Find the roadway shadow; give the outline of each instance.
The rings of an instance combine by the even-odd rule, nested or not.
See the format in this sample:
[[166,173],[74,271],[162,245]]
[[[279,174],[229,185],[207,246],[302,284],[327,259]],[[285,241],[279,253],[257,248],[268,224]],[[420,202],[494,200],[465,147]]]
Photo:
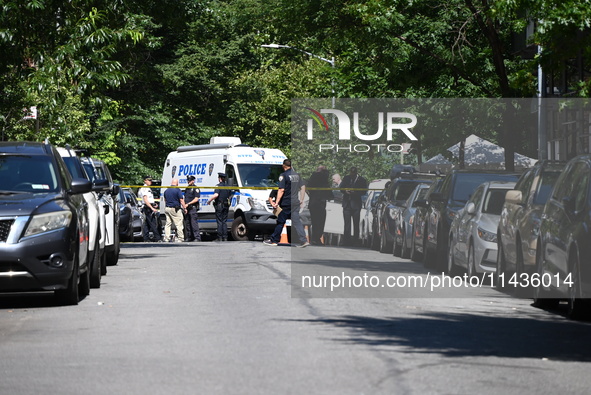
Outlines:
[[434,353],[449,357],[484,356],[493,356],[509,358],[526,358],[591,362],[591,338],[589,334],[591,327],[589,323],[555,320],[544,320],[537,317],[525,315],[521,317],[493,317],[485,315],[449,313],[425,313],[409,318],[381,318],[353,315],[332,319],[296,320],[348,329],[349,336],[344,339],[334,339],[350,344],[359,344],[383,347],[394,346],[406,353]]
[[[54,295],[53,291],[41,291],[39,292],[26,292],[4,293],[0,293],[0,309],[20,309],[35,308],[58,307],[77,307],[75,306],[65,306],[59,303],[59,301]],[[79,304],[84,301],[85,297],[80,297]]]

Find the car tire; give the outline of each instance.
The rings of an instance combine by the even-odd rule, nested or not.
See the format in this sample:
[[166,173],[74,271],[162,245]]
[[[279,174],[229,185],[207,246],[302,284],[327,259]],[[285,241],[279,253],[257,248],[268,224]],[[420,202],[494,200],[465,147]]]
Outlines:
[[423,236],[423,243],[424,259],[424,263],[425,267],[429,268],[433,268],[435,264],[435,257],[433,252],[429,249],[428,242],[428,229],[426,224]]
[[498,242],[497,245],[498,245],[496,269],[495,271],[494,278],[495,288],[500,291],[504,289],[506,284],[508,280],[506,277],[506,264],[504,252],[502,244],[500,237],[497,237]]
[[577,320],[589,318],[589,299],[581,299],[581,292],[580,269],[579,258],[574,252],[570,258],[569,256],[569,271],[570,271],[573,284],[568,287],[567,312],[567,317],[570,319]]
[[380,253],[386,253],[388,252],[387,239],[385,232],[385,230],[382,230],[380,237],[380,241],[379,250]]
[[[559,299],[549,298],[544,289],[540,286],[533,288],[533,306],[544,309],[555,309],[559,304]],[[542,240],[538,240],[537,246],[536,257],[536,273],[538,274],[538,278],[543,278],[542,254],[541,241]]]
[[405,229],[403,229],[402,238],[403,236],[402,243],[402,247],[401,256],[403,259],[407,259],[411,256],[410,247],[408,247],[408,240],[406,236],[407,233]]
[[101,272],[101,258],[102,252],[101,254],[100,247],[98,237],[97,237],[93,254],[93,258],[91,264],[89,268],[90,276],[90,288],[100,288],[101,282],[101,277],[102,273]]
[[396,236],[394,236],[393,247],[393,255],[396,257],[401,257],[402,255],[402,244],[398,244]]
[[447,274],[452,277],[456,276],[457,275],[459,271],[457,265],[455,264],[455,260],[452,246],[453,238],[450,238],[449,243],[448,253],[447,256],[448,257],[447,262]]
[[[516,258],[515,277],[518,282],[521,278],[523,272],[524,274],[524,264],[522,248],[520,239],[518,237],[516,240]],[[514,288],[514,296],[520,298],[530,298],[533,296],[533,292],[531,286],[525,287],[518,285]]]
[[233,240],[238,241],[247,241],[251,240],[250,233],[246,224],[243,216],[237,216],[233,221],[231,227],[231,233]]
[[109,252],[106,257],[106,262],[108,266],[112,266],[117,265],[119,257],[120,251],[120,243],[119,234],[117,231],[115,234],[115,241],[114,246],[115,246],[114,250]]
[[415,262],[420,262],[422,258],[421,253],[416,250],[415,241],[415,235],[414,226],[413,224],[412,233],[410,251],[410,259]]
[[476,270],[475,263],[475,256],[474,247],[472,242],[470,242],[469,247],[468,253],[467,272],[469,278],[476,276],[480,277]]
[[57,300],[60,305],[77,305],[79,302],[79,259],[77,253],[74,259],[72,274],[69,280],[67,288],[54,291],[54,294]]

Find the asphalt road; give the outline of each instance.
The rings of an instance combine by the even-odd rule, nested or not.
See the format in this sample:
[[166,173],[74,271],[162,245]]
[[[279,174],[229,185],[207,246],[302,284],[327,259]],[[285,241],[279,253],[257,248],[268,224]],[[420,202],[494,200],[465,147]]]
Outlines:
[[456,289],[434,298],[425,293],[404,298],[406,290],[370,289],[360,293],[358,288],[330,292],[298,287],[301,275],[347,271],[356,275],[427,275],[421,265],[373,251],[327,247],[292,248],[266,246],[259,242],[124,244],[119,264],[109,269],[100,289],[96,289],[76,307],[54,306],[51,294],[0,295],[0,394],[407,394],[527,394],[588,393],[591,386],[591,323],[567,321],[563,309],[549,312],[533,308],[529,300],[516,299],[486,287]]

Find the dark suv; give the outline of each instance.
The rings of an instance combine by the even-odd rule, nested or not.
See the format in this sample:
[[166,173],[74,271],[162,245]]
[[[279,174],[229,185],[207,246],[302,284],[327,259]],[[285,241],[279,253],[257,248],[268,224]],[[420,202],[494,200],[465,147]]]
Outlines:
[[540,229],[537,243],[536,264],[536,283],[532,274],[532,285],[537,286],[534,290],[534,301],[537,306],[556,305],[560,299],[566,299],[568,303],[568,317],[573,318],[588,317],[591,312],[591,166],[591,154],[576,157],[569,161],[556,182],[542,212]]
[[376,205],[376,214],[377,218],[374,221],[376,228],[375,234],[378,238],[380,252],[389,253],[393,253],[393,251],[399,213],[403,208],[405,202],[418,184],[425,183],[429,184],[436,179],[436,175],[412,173],[407,174],[403,173],[398,173],[396,178],[391,180],[384,191],[380,196]]
[[23,142],[0,142],[0,291],[12,291],[53,290],[61,304],[78,304],[79,295],[86,296],[90,291],[90,282],[87,262],[89,231],[86,205],[83,194],[91,191],[92,184],[89,180],[72,177],[56,148],[47,143]]
[[466,203],[479,185],[487,181],[502,181],[517,182],[519,174],[509,173],[501,173],[497,171],[453,170],[444,180],[439,190],[430,194],[428,204],[428,214],[425,221],[427,229],[423,232],[427,237],[424,249],[424,261],[427,266],[433,266],[444,271],[447,267],[448,240],[451,223],[456,214]]

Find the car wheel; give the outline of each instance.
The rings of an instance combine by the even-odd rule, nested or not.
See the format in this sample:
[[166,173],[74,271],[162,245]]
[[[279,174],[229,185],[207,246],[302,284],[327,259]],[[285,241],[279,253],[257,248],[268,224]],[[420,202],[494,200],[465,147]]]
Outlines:
[[459,270],[458,269],[455,263],[455,260],[452,245],[453,247],[453,238],[450,238],[449,243],[449,245],[447,257],[447,272],[449,276],[456,276]]
[[580,298],[581,294],[579,269],[580,270],[578,255],[572,254],[576,256],[571,257],[569,267],[571,275],[572,285],[568,287],[568,307],[567,314],[568,318],[577,320],[589,317],[589,300]]
[[[524,272],[524,267],[523,254],[521,244],[521,240],[520,242],[519,237],[516,242],[516,262],[515,277],[518,282]],[[532,290],[531,286],[529,287],[524,287],[517,284],[514,290],[514,296],[521,298],[532,298]]]
[[471,242],[469,246],[468,259],[468,264],[467,262],[468,270],[468,275],[470,278],[474,276],[478,276],[480,275],[476,272],[475,261],[474,248],[472,243]]
[[407,234],[406,230],[403,230],[402,238],[403,236],[402,242],[402,246],[401,257],[405,259],[408,259],[410,256],[410,249],[408,246],[408,241],[406,235]]
[[499,237],[497,237],[498,242],[498,246],[496,268],[494,277],[495,287],[498,290],[503,290],[508,279],[505,278],[506,268],[506,264],[504,252],[501,241]]
[[90,288],[100,288],[101,282],[101,255],[99,242],[97,237],[93,254],[93,258],[91,264],[89,268],[90,276]]
[[64,305],[77,305],[79,301],[79,259],[77,253],[74,259],[72,274],[68,282],[67,288],[65,289],[56,290],[54,294],[59,304]]
[[393,247],[393,255],[396,257],[401,257],[402,253],[402,246],[396,241],[396,237],[394,238]]
[[106,259],[106,261],[107,265],[112,266],[117,265],[119,257],[120,251],[120,241],[118,232],[116,232],[114,238],[115,236],[114,250],[108,253]]
[[243,217],[239,216],[233,220],[231,228],[231,232],[232,238],[236,241],[246,241],[250,240],[249,231]]
[[422,254],[416,250],[415,239],[414,224],[412,233],[410,251],[410,259],[415,262],[419,262],[422,258]]
[[393,253],[393,246],[390,246],[389,247],[385,229],[384,231],[383,229],[380,238],[380,250],[378,250],[382,253]]
[[[557,307],[559,303],[559,299],[549,298],[548,296],[543,288],[540,283],[540,286],[534,287],[533,292],[534,295],[533,300],[533,305],[540,308],[547,309],[552,309]],[[536,273],[538,274],[538,278],[542,280],[544,271],[543,272],[542,253],[541,242],[539,239],[537,244],[536,259]]]
[[103,249],[100,254],[100,260],[101,276],[105,276],[107,274],[107,270],[106,255]]
[[431,268],[434,266],[435,262],[435,257],[433,252],[429,249],[428,244],[428,233],[427,224],[424,231],[423,238],[424,263],[426,267]]
[[377,251],[379,250],[379,247],[380,241],[377,236],[377,229],[374,228],[370,239],[371,249]]

